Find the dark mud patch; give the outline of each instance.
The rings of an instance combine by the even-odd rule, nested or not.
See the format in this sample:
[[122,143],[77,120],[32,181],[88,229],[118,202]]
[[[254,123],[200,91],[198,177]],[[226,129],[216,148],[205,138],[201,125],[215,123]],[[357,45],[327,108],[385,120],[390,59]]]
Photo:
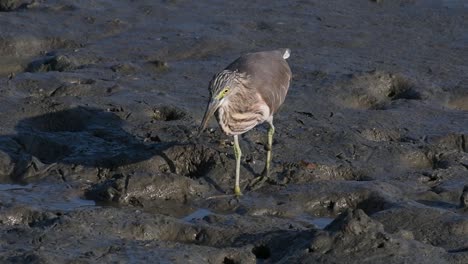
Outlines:
[[258,245],[260,246],[255,246],[252,250],[252,252],[255,256],[257,259],[266,260],[270,258],[271,256],[271,252],[268,246],[262,245]]
[[38,158],[41,162],[48,163],[53,163],[57,161],[62,159],[67,156],[72,152],[68,145],[59,143],[52,140],[46,137],[42,137],[35,134],[21,134],[14,139],[22,146],[24,151],[29,154],[33,156]]
[[26,8],[31,1],[21,0],[1,0],[0,3],[0,12],[2,11],[6,12],[13,11],[18,10],[16,9]]
[[96,110],[89,109],[84,107],[79,107],[71,109],[49,113],[37,117],[33,117],[25,120],[18,124],[17,129],[19,131],[26,131],[32,129],[44,132],[78,132],[85,131],[91,123],[92,120],[96,113]]

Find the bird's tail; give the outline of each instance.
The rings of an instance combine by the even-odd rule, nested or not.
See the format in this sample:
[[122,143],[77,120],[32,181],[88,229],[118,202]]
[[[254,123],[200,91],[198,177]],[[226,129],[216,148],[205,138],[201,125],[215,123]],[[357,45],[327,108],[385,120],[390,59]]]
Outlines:
[[289,48],[287,48],[283,50],[284,52],[283,53],[283,57],[284,59],[288,59],[290,56],[290,52],[291,52]]

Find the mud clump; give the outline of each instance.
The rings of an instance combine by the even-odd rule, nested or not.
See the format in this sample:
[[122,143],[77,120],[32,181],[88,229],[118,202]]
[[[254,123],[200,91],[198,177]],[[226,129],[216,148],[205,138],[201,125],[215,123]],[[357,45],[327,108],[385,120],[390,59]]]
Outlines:
[[34,61],[29,64],[26,69],[27,72],[42,72],[57,71],[61,72],[66,71],[70,71],[76,69],[78,66],[76,61],[69,57],[61,55],[51,56]]
[[0,11],[13,11],[25,5],[31,1],[19,0],[0,0]]
[[[427,257],[426,253],[431,256],[431,260],[435,260],[439,263],[449,263],[446,257],[443,249],[420,243],[410,239],[412,237],[407,235],[390,234],[385,231],[383,225],[367,216],[363,211],[358,209],[353,211],[349,210],[343,213],[338,217],[322,231],[317,233],[312,240],[309,247],[309,254],[302,257],[301,261],[309,262],[318,261],[324,263],[331,263],[343,258],[347,260],[347,263],[396,263],[410,259],[417,263],[422,263]],[[372,258],[373,255],[379,255],[379,258]],[[416,251],[421,254],[412,254]]]
[[3,208],[2,212],[2,216],[0,218],[0,223],[4,225],[14,226],[17,225],[26,225],[30,227],[46,227],[51,225],[58,219],[57,215],[50,212],[45,212],[31,208],[22,206],[10,206],[12,207]]
[[175,201],[184,202],[188,199],[193,199],[197,197],[203,197],[209,194],[209,187],[200,184],[195,181],[185,177],[181,177],[174,174],[163,173],[159,173],[154,175],[137,174],[127,175],[116,174],[109,179],[95,185],[88,189],[85,194],[87,198],[100,202],[112,202],[139,207],[151,207],[159,201]]
[[373,71],[371,72],[358,75],[352,75],[349,80],[345,81],[339,89],[343,89],[347,90],[346,97],[342,99],[343,104],[344,106],[358,109],[372,109],[376,110],[381,109],[385,109],[391,101],[402,99],[417,100],[421,99],[420,93],[415,89],[415,85],[410,81],[402,76],[396,75],[390,73]]
[[174,121],[182,119],[187,116],[186,112],[176,107],[170,106],[160,106],[162,107],[157,107],[153,108],[153,117],[152,115],[153,120],[158,121]]

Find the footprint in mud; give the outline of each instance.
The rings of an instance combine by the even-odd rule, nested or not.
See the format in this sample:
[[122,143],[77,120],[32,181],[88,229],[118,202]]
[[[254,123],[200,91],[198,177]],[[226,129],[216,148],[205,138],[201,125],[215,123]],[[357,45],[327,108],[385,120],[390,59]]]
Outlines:
[[219,167],[222,163],[220,154],[216,150],[195,144],[189,144],[185,145],[178,145],[168,148],[164,153],[167,158],[169,169],[172,172],[192,178],[198,178],[202,177],[215,167]]

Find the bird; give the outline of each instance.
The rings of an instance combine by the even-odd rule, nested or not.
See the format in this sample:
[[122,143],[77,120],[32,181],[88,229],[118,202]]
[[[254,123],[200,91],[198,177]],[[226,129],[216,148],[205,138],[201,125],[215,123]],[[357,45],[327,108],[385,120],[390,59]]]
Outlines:
[[243,134],[260,124],[265,122],[269,124],[267,135],[266,156],[265,167],[261,175],[256,180],[262,182],[269,178],[272,155],[272,146],[275,129],[273,122],[273,116],[285,100],[290,84],[292,75],[291,70],[286,60],[290,57],[290,49],[285,48],[276,50],[247,53],[238,58],[221,71],[215,74],[209,84],[210,99],[207,105],[199,130],[199,134],[204,131],[211,117],[215,115],[219,125],[223,132],[234,139],[234,152],[236,161],[235,182],[234,192],[236,196],[242,195],[240,187],[240,164],[242,153],[239,143],[239,135]]

